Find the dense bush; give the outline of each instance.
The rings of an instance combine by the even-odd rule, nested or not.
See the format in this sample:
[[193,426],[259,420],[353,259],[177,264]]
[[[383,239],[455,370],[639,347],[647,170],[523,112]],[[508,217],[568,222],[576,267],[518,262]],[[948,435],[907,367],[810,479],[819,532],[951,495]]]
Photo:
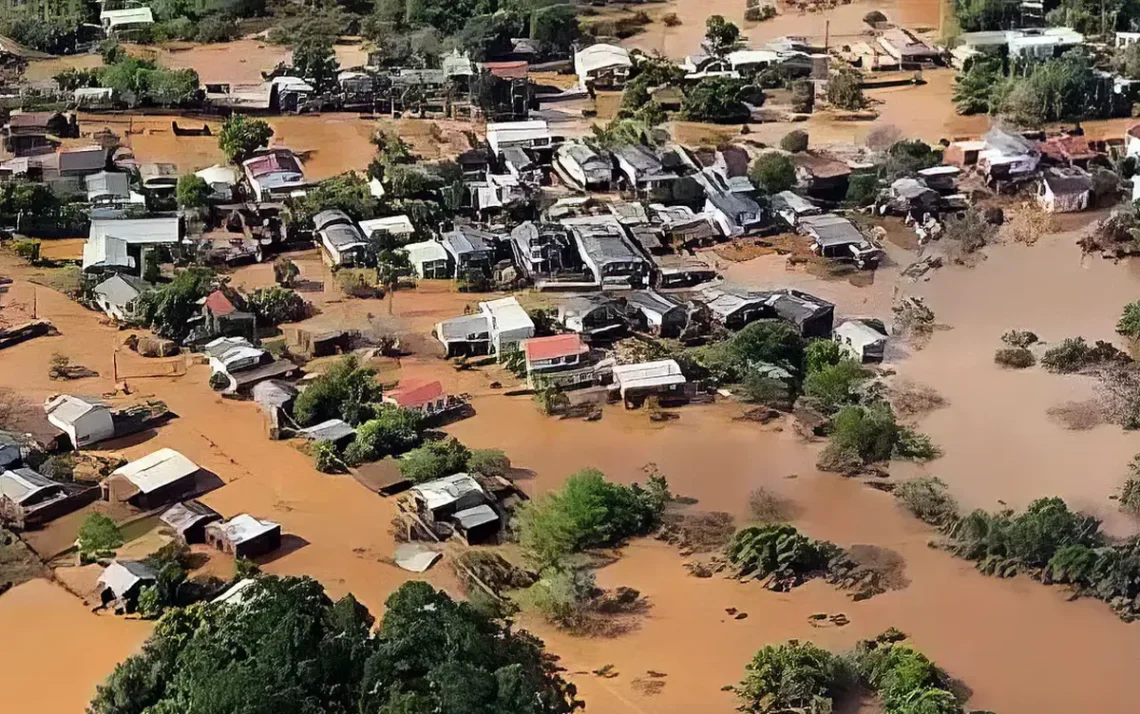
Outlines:
[[328,441],[318,441],[312,445],[312,454],[316,470],[323,473],[340,473],[346,464],[338,452],[336,445]]
[[185,209],[201,208],[207,205],[212,194],[213,190],[203,178],[194,174],[186,174],[179,177],[176,187],[176,198],[178,206]]
[[845,407],[834,417],[828,444],[821,455],[818,465],[822,470],[844,472],[857,470],[869,464],[886,461],[893,457],[926,460],[936,458],[940,453],[926,436],[896,422],[894,412],[888,404],[879,402],[868,405],[853,405]]
[[557,566],[572,554],[586,549],[616,545],[630,537],[647,534],[658,524],[665,505],[670,498],[665,479],[652,476],[645,488],[636,484],[629,486],[608,482],[602,472],[592,469],[584,469],[571,476],[561,489],[543,495],[525,504],[518,512],[519,542],[527,556],[543,567]]
[[962,706],[950,689],[950,678],[921,653],[904,643],[895,641],[900,636],[887,633],[874,640],[859,642],[851,659],[859,679],[877,693],[882,702],[885,714],[961,714]]
[[275,285],[267,287],[258,288],[249,294],[246,299],[249,309],[257,318],[259,325],[264,326],[275,326],[285,323],[299,322],[309,316],[312,306],[300,294],[293,290]]
[[377,712],[410,714],[424,712],[527,712],[535,714],[569,714],[578,707],[573,686],[562,680],[554,661],[531,634],[521,634],[422,582],[405,583],[386,600],[384,617],[374,637],[371,631],[374,618],[349,594],[334,604],[317,581],[306,578],[263,576],[257,579],[241,607],[206,604],[168,611],[140,651],[118,666],[91,701],[90,714],[133,714],[163,711],[267,712]]
[[895,488],[894,495],[909,512],[926,523],[937,526],[944,526],[953,522],[958,516],[958,505],[949,494],[947,484],[937,477],[921,477],[904,481]]
[[97,512],[93,512],[86,516],[80,525],[76,541],[76,545],[81,557],[102,557],[108,555],[123,544],[123,538],[120,530],[113,520],[105,515]]
[[190,320],[201,312],[199,301],[206,297],[214,288],[216,275],[210,270],[196,265],[176,272],[172,281],[152,291],[147,292],[139,299],[142,324],[150,326],[159,336],[179,341],[186,338],[190,331],[192,324]]
[[437,479],[465,471],[471,452],[463,444],[453,437],[442,440],[429,442],[404,454],[400,459],[400,467],[402,475],[416,483]]
[[351,424],[358,424],[371,417],[374,407],[382,397],[381,387],[374,379],[375,371],[361,366],[356,356],[346,355],[309,383],[296,399],[293,409],[294,419],[302,426],[310,426],[331,419],[339,418]]
[[219,147],[229,162],[239,164],[249,158],[253,151],[267,146],[274,132],[266,120],[250,118],[240,114],[232,114],[224,120],[218,139]]
[[804,342],[800,334],[787,324],[776,320],[760,320],[749,324],[727,340],[691,350],[688,354],[696,366],[721,383],[733,383],[745,380],[756,367],[766,364],[785,369],[794,376],[799,376],[804,358]]
[[950,533],[953,551],[962,557],[980,562],[993,572],[1002,572],[1006,566],[1036,568],[1044,568],[1060,548],[1071,545],[1098,546],[1103,541],[1095,517],[1072,512],[1060,498],[1035,499],[1021,515],[1008,510],[995,514],[975,511],[957,522]]
[[740,99],[740,95],[745,86],[741,80],[724,77],[709,77],[702,80],[687,92],[682,102],[681,113],[685,119],[691,121],[717,123],[733,123],[747,121],[750,115],[748,109]]
[[755,187],[769,194],[773,194],[793,188],[797,182],[794,164],[787,156],[776,152],[768,152],[757,158],[750,168],[748,176]]
[[1140,455],[1136,455],[1129,466],[1129,475],[1122,486],[1119,496],[1119,503],[1122,511],[1135,515],[1140,515]]
[[1026,348],[1022,347],[1010,347],[1008,348],[1001,348],[996,351],[994,357],[994,362],[1001,366],[1017,369],[1023,369],[1035,365],[1036,359],[1032,352]]
[[879,179],[875,173],[853,173],[850,178],[845,198],[846,202],[852,205],[861,207],[871,205],[875,200],[878,194]]
[[1130,339],[1140,339],[1140,301],[1136,301],[1125,305],[1120,318],[1116,326],[1116,332]]
[[849,358],[845,358],[834,364],[825,365],[808,373],[803,384],[803,395],[814,398],[828,414],[856,401],[858,388],[869,378],[870,374],[859,362]]
[[508,456],[500,449],[472,449],[466,465],[467,470],[471,473],[491,477],[503,477],[511,472],[511,462]]
[[780,148],[785,151],[795,153],[806,151],[809,145],[809,136],[807,132],[802,130],[793,130],[784,136],[780,142]]
[[1091,348],[1082,337],[1064,339],[1060,344],[1046,351],[1042,357],[1041,364],[1049,371],[1059,373],[1074,373],[1093,367],[1114,364],[1123,364],[1131,361],[1128,356],[1110,343],[1098,340]]
[[358,465],[362,463],[374,461],[388,455],[399,455],[418,445],[422,437],[424,428],[422,415],[418,412],[391,406],[384,406],[379,409],[375,417],[358,426],[354,440],[345,450],[345,461],[350,465]]
[[763,525],[749,526],[737,531],[725,549],[725,555],[739,576],[752,576],[759,579],[772,577],[774,585],[768,585],[773,589],[787,590],[801,583],[807,578],[825,571],[830,560],[843,552],[839,547],[829,542],[813,540],[798,532],[794,526],[780,523],[771,523]]
[[862,76],[858,71],[847,69],[842,69],[830,75],[827,85],[827,100],[834,107],[846,110],[859,110],[865,106],[866,101],[861,88]]
[[743,702],[742,711],[760,714],[778,714],[784,712],[803,712],[807,714],[825,714],[832,711],[832,701],[837,696],[842,678],[838,673],[842,665],[839,658],[809,642],[791,640],[784,644],[766,646],[756,653],[746,668],[745,678],[735,691]]
[[1038,342],[1038,337],[1033,331],[1013,329],[1003,334],[1001,338],[1002,342],[1011,347],[1020,348],[1027,348]]

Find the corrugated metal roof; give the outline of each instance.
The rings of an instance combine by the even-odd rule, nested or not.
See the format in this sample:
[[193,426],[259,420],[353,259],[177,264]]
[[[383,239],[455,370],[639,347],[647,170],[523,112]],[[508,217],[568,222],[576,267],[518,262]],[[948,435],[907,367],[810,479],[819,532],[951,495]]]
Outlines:
[[573,356],[587,353],[589,349],[578,333],[568,333],[568,334],[528,339],[521,343],[528,362],[547,360],[556,358]]
[[208,529],[220,531],[228,542],[236,546],[247,542],[277,530],[280,530],[281,526],[275,522],[259,520],[247,514],[240,514],[225,522],[209,524]]
[[115,470],[111,475],[123,477],[132,483],[143,493],[148,493],[194,475],[199,469],[197,465],[175,450],[168,448],[163,448]]
[[623,390],[634,388],[642,388],[668,386],[687,382],[678,364],[674,359],[624,365],[614,365],[613,370],[613,376],[615,383]]

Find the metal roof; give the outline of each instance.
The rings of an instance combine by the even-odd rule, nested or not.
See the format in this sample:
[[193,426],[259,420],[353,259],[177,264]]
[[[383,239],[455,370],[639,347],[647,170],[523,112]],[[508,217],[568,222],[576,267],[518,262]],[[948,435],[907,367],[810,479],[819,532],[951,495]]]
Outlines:
[[442,384],[438,380],[430,382],[414,382],[407,384],[402,383],[395,388],[387,390],[384,394],[384,400],[394,402],[398,407],[405,408],[417,407],[436,400],[445,394]]
[[113,276],[97,284],[93,289],[94,294],[101,296],[110,304],[118,306],[124,306],[136,299],[143,293],[152,290],[153,286],[139,278],[115,273]]
[[155,218],[125,219],[92,219],[88,242],[103,237],[111,237],[129,244],[144,244],[175,243],[179,242],[179,219],[175,217],[159,217]]
[[584,74],[613,67],[632,67],[629,50],[617,45],[598,43],[590,46],[576,52],[574,59],[575,70],[581,80],[585,79]]
[[578,333],[570,333],[566,334],[527,339],[523,341],[522,346],[528,362],[540,361],[583,354],[588,352],[589,348]]
[[351,425],[340,419],[330,419],[313,426],[298,430],[298,434],[304,438],[313,441],[323,441],[336,442],[353,435],[357,432]]
[[149,24],[154,22],[152,11],[149,7],[136,7],[114,10],[102,10],[100,14],[100,21],[110,29],[114,29],[116,26],[131,24]]
[[154,582],[157,578],[157,573],[143,562],[131,560],[116,560],[106,567],[97,582],[105,587],[110,589],[116,597],[122,597],[141,582]]
[[215,531],[220,531],[228,542],[236,546],[258,538],[281,528],[280,524],[269,521],[263,521],[246,514],[240,514],[227,521],[209,524],[208,528]]
[[405,215],[397,215],[360,221],[359,226],[366,237],[370,237],[374,231],[383,231],[397,235],[414,233],[415,229],[410,219]]
[[462,255],[474,253],[494,253],[493,243],[494,235],[466,225],[459,225],[454,230],[443,233],[441,237],[444,248],[450,253],[457,258]]
[[105,196],[130,198],[129,177],[124,173],[115,173],[102,171],[85,177],[85,186],[87,193],[87,197],[89,201]]
[[61,487],[59,484],[29,468],[17,468],[19,469],[6,470],[0,473],[0,497],[6,497],[17,504],[21,504],[42,492]]
[[416,265],[422,265],[429,262],[438,261],[444,261],[448,259],[448,253],[440,242],[433,240],[405,245],[403,249],[407,252],[410,261]]
[[123,477],[132,483],[143,493],[149,493],[168,485],[192,476],[199,470],[198,466],[180,453],[170,448],[163,448],[115,470],[111,475]]
[[625,294],[626,301],[645,313],[654,315],[660,318],[672,311],[683,309],[683,305],[666,296],[651,290],[636,290]]
[[474,506],[485,501],[486,493],[476,480],[468,474],[460,473],[438,479],[422,483],[412,487],[411,491],[422,500],[428,510],[434,510],[454,504]]
[[221,515],[212,509],[196,500],[190,500],[177,504],[168,509],[159,516],[160,520],[181,534],[190,528],[200,523],[209,522],[220,519]]
[[477,314],[466,315],[437,323],[436,330],[439,339],[444,340],[468,341],[489,339],[490,325],[490,317],[486,314],[481,313]]
[[686,383],[679,364],[674,360],[668,359],[657,361],[624,365],[614,365],[613,370],[613,380],[623,390],[638,388],[659,387]]
[[481,504],[474,507],[461,510],[453,514],[452,519],[459,527],[465,530],[469,530],[487,524],[496,522],[500,519],[493,509],[488,504]]
[[96,401],[90,401],[70,395],[59,395],[45,402],[45,411],[48,416],[66,424],[73,424],[88,413],[97,410],[109,411],[106,406]]
[[481,310],[490,317],[492,330],[500,332],[523,329],[533,330],[534,324],[530,317],[514,297],[508,297],[479,303]]
[[94,172],[103,169],[106,165],[107,152],[102,146],[91,146],[71,149],[61,149],[58,154],[60,172],[77,171],[89,171]]

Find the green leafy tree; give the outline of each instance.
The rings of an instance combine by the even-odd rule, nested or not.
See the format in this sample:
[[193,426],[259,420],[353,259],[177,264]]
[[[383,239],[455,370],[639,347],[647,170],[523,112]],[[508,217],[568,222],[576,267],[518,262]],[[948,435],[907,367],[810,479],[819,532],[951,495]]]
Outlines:
[[312,306],[300,294],[293,290],[275,285],[255,289],[246,298],[249,310],[254,314],[261,325],[275,326],[285,323],[299,322],[309,316]]
[[315,379],[298,395],[293,408],[294,419],[302,426],[310,426],[330,419],[339,418],[351,424],[358,424],[370,418],[373,412],[373,405],[378,404],[382,397],[382,389],[375,379],[375,371],[361,366],[356,355],[346,355]]
[[842,69],[830,75],[827,85],[827,100],[831,105],[840,109],[852,111],[862,109],[865,105],[866,101],[861,88],[862,80],[862,75],[857,71],[849,69]]
[[472,449],[466,467],[469,472],[489,477],[504,477],[511,471],[511,462],[508,456],[501,449]]
[[183,339],[189,334],[191,326],[190,319],[200,312],[199,301],[210,293],[215,284],[215,275],[210,269],[198,266],[193,266],[177,272],[171,282],[153,291],[145,293],[140,299],[140,310],[143,324],[149,325],[160,336],[179,341]]
[[1117,323],[1116,328],[1116,332],[1121,335],[1133,340],[1140,339],[1140,301],[1136,301],[1125,305],[1120,318]]
[[418,412],[390,406],[385,406],[378,411],[375,417],[363,423],[358,429],[353,443],[346,448],[345,457],[350,464],[358,464],[376,460],[387,455],[399,455],[418,445],[422,438],[424,427],[423,416]]
[[39,262],[41,253],[41,241],[37,239],[17,239],[12,242],[12,247],[17,256],[30,264],[35,264]]
[[293,67],[299,75],[310,83],[318,94],[331,91],[338,86],[337,76],[339,71],[339,66],[332,43],[324,38],[307,38],[293,46],[292,61]]
[[711,15],[706,20],[706,28],[705,41],[711,53],[715,55],[722,56],[736,48],[740,40],[740,30],[734,23],[727,21],[722,15]]
[[466,446],[453,437],[442,440],[429,442],[404,454],[400,459],[400,467],[402,475],[416,483],[437,479],[462,472],[466,469],[470,453]]
[[776,152],[768,152],[757,158],[750,168],[749,177],[755,187],[769,194],[773,194],[793,188],[796,184],[795,166],[786,155]]
[[[309,222],[316,213],[325,210],[338,209],[343,211],[355,220],[366,220],[377,216],[380,210],[380,202],[372,195],[366,178],[355,172],[348,172],[323,180],[305,193],[307,194],[294,205],[294,214],[298,221]],[[393,212],[401,212],[393,208]]]
[[762,714],[775,714],[794,711],[809,714],[829,714],[832,710],[832,702],[838,691],[836,672],[839,664],[836,658],[828,652],[808,642],[791,640],[785,644],[763,647],[746,667],[747,675],[736,691],[743,703],[742,710]]
[[265,120],[251,118],[238,114],[233,114],[224,120],[219,136],[219,146],[228,161],[239,164],[247,159],[256,150],[267,146],[273,135],[273,130]]
[[937,477],[919,477],[902,482],[894,491],[894,495],[905,508],[919,519],[929,524],[941,527],[952,523],[958,518],[958,505],[948,492],[948,485]]
[[342,472],[346,464],[339,453],[335,444],[329,441],[318,441],[312,445],[312,454],[316,470],[322,473],[338,473]]
[[739,364],[750,365],[761,363],[773,364],[789,370],[794,374],[798,374],[804,361],[805,342],[796,330],[786,323],[774,320],[760,320],[749,324],[735,334],[730,343],[730,351]]
[[194,174],[186,174],[179,177],[176,187],[176,198],[179,207],[186,209],[199,208],[208,205],[209,199],[213,192],[208,183],[202,178]]
[[845,198],[846,202],[854,206],[867,206],[873,203],[878,194],[879,179],[875,173],[855,173],[849,179],[848,188]]
[[117,548],[123,545],[123,538],[120,530],[113,520],[101,513],[93,512],[85,517],[79,528],[76,544],[81,556],[86,557],[92,557],[113,552]]
[[970,32],[988,30],[1006,30],[1020,27],[1021,19],[1020,5],[1002,0],[955,0],[955,18],[962,31]]
[[1002,58],[977,57],[968,61],[963,70],[956,75],[953,97],[957,112],[964,115],[981,114],[996,114],[1000,109],[1007,87]]
[[808,375],[830,366],[839,364],[846,356],[839,344],[833,340],[820,339],[809,341],[806,346],[804,353],[804,372]]
[[552,54],[564,54],[569,52],[580,34],[579,20],[574,6],[570,4],[553,4],[546,7],[540,7],[534,10],[530,18],[530,38],[538,43],[545,52]]
[[934,149],[921,140],[901,140],[890,146],[886,153],[886,160],[884,166],[884,174],[888,180],[914,174],[921,170],[939,165],[942,159],[942,152]]
[[855,402],[857,398],[857,390],[870,376],[861,364],[849,358],[845,358],[835,364],[825,366],[808,374],[803,383],[803,391],[805,395],[816,399],[825,411],[830,413]]
[[821,469],[831,463],[842,464],[837,468],[825,468],[825,470],[844,470],[844,466],[858,467],[866,464],[890,460],[901,432],[890,406],[882,404],[874,404],[869,406],[854,405],[845,407],[834,417],[830,439],[821,459]]
[[723,77],[709,77],[701,80],[698,84],[688,91],[683,100],[681,110],[684,118],[691,121],[721,123],[745,122],[750,116],[749,110],[740,99],[740,94],[745,84],[740,80]]
[[1003,87],[996,90],[1005,93],[1000,108],[1001,113],[1016,123],[1033,126],[1055,121],[1068,121],[1107,116],[1111,108],[1102,83],[1091,61],[1081,53],[1071,52],[1061,57],[1027,65],[1024,76],[1009,77],[1007,89]]

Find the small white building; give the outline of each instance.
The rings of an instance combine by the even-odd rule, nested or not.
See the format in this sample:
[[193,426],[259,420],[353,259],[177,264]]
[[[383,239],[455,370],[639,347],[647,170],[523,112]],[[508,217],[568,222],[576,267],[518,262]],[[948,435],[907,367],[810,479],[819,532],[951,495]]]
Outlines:
[[100,21],[106,34],[112,34],[137,29],[154,23],[153,13],[149,7],[135,7],[115,10],[102,10],[100,14]]
[[888,336],[875,327],[862,320],[852,319],[844,322],[833,329],[833,340],[854,359],[863,362],[881,362],[884,356],[885,348]]
[[1073,167],[1064,169],[1054,168],[1042,173],[1036,200],[1042,209],[1050,213],[1079,212],[1087,209],[1090,203],[1093,187],[1092,177],[1080,168]]
[[453,277],[450,254],[439,241],[433,240],[409,244],[404,246],[416,275],[422,279],[447,279]]
[[419,484],[409,489],[412,497],[421,513],[434,519],[438,520],[457,512],[483,504],[487,498],[487,494],[473,477],[465,473],[459,473],[453,475]]
[[360,221],[358,225],[365,239],[369,239],[377,232],[389,234],[401,242],[411,239],[415,233],[415,228],[408,216],[402,214],[400,215],[390,216]]
[[89,234],[83,249],[83,269],[96,268],[125,268],[140,275],[148,253],[158,246],[174,246],[180,242],[180,222],[178,217],[122,219],[92,219]]
[[632,66],[629,50],[617,45],[598,43],[577,51],[574,57],[574,67],[581,86],[593,86],[597,88],[618,89],[624,86]]
[[492,352],[501,357],[505,354],[518,350],[522,341],[534,337],[535,327],[530,317],[514,297],[508,297],[479,303],[480,310],[488,320]]
[[142,587],[156,581],[157,573],[143,562],[130,560],[115,560],[104,569],[97,582],[103,603],[107,604],[114,600],[132,600],[137,598]]
[[69,395],[58,395],[46,401],[45,406],[46,417],[51,424],[67,434],[74,449],[79,449],[113,437],[115,429],[111,411],[106,405]]
[[153,290],[153,286],[139,278],[117,273],[93,287],[94,300],[97,306],[113,319],[122,322],[130,322],[138,318],[139,299],[143,294]]
[[318,212],[313,218],[314,227],[329,262],[334,266],[356,265],[364,261],[368,247],[366,237],[348,215],[337,208]]
[[563,142],[563,137],[552,132],[544,119],[510,122],[488,123],[486,127],[487,143],[496,156],[509,148],[534,149],[552,149]]
[[686,380],[676,360],[668,359],[650,362],[613,366],[614,385],[624,401],[631,397],[644,396],[649,394],[675,392],[685,384]]

